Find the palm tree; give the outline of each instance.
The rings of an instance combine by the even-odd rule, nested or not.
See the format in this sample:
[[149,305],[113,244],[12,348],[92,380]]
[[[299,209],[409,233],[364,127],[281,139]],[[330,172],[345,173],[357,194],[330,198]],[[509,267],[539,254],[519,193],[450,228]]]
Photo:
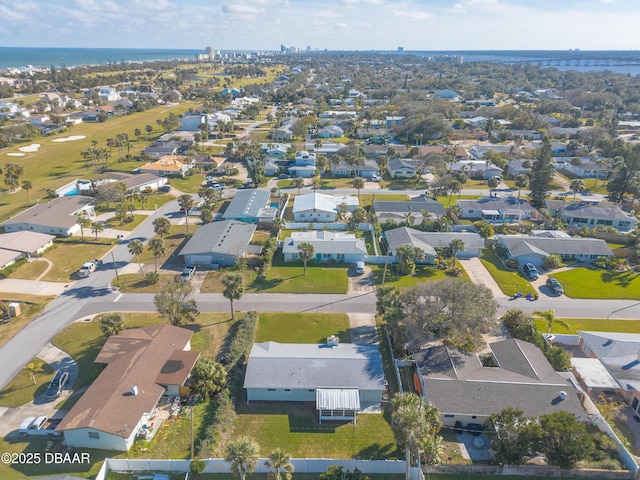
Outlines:
[[161,240],[165,235],[167,235],[171,232],[172,228],[170,221],[164,217],[160,217],[153,220],[152,225],[153,223],[154,233],[160,236]]
[[585,182],[581,179],[578,178],[571,181],[569,189],[573,194],[574,192],[574,201],[578,193],[584,191],[585,187]]
[[227,447],[227,452],[226,461],[231,463],[231,470],[235,473],[239,474],[241,480],[245,480],[245,476],[254,471],[258,461],[259,447],[255,440],[249,437],[241,436],[230,442]]
[[98,240],[98,234],[104,231],[104,225],[100,222],[92,222],[91,225],[91,231],[96,234],[95,235],[95,239]]
[[22,181],[22,189],[24,189],[27,193],[28,201],[30,201],[30,197],[29,192],[33,187],[33,183],[30,180],[26,179]]
[[295,186],[298,190],[298,195],[300,194],[300,190],[304,187],[304,179],[301,177],[297,177],[296,179],[295,177],[294,184]]
[[291,479],[294,468],[291,462],[291,455],[284,452],[284,450],[278,448],[271,452],[265,463],[266,466],[273,469],[275,480],[280,480],[283,478],[287,480]]
[[547,327],[548,329],[547,333],[551,332],[554,322],[556,322],[563,326],[568,328],[568,324],[563,320],[559,319],[555,317],[555,311],[552,309],[544,311],[533,311],[533,315],[541,318],[547,321]]
[[493,191],[493,189],[494,189],[499,185],[499,181],[498,179],[494,177],[495,178],[490,178],[487,182],[488,185],[490,189],[490,195]]
[[525,174],[518,174],[515,180],[515,184],[519,189],[518,195],[518,199],[520,199],[521,189],[527,187],[529,183],[529,177]]
[[365,182],[363,178],[359,177],[355,177],[352,181],[352,183],[353,187],[357,189],[358,193],[358,198],[360,198],[360,190],[365,187]]
[[404,220],[407,226],[410,227],[414,225],[415,221],[415,215],[411,212],[405,212],[403,215]]
[[151,239],[148,244],[148,248],[154,256],[155,263],[155,267],[154,272],[158,273],[157,272],[158,266],[158,258],[166,254],[166,249],[162,237],[157,237]]
[[81,239],[84,240],[84,228],[88,228],[91,227],[92,223],[90,219],[86,217],[79,217],[77,222],[80,227],[81,231]]
[[236,273],[230,273],[223,276],[222,281],[224,288],[223,293],[222,291],[224,297],[230,300],[232,320],[235,320],[234,314],[233,301],[241,298],[244,292],[244,278],[240,274]]
[[195,203],[192,196],[187,194],[183,194],[178,197],[178,203],[180,207],[184,214],[185,220],[186,230],[187,235],[189,231],[188,222],[188,214],[189,210],[193,207]]
[[136,262],[138,264],[141,274],[144,275],[141,265],[139,261],[139,256],[144,250],[144,246],[141,240],[135,239],[130,241],[127,248],[130,254],[135,256]]
[[33,362],[29,362],[25,367],[25,368],[29,373],[32,377],[33,385],[37,384],[36,378],[36,374],[41,373],[42,371],[42,365],[39,363]]
[[451,250],[453,254],[453,265],[451,266],[455,266],[457,259],[458,252],[463,250],[465,249],[465,245],[462,239],[456,238],[449,243],[449,247]]
[[314,248],[312,244],[308,242],[303,242],[298,245],[298,249],[299,253],[298,254],[299,258],[303,260],[304,270],[304,275],[306,275],[306,271],[307,265],[308,260],[312,259],[314,254]]

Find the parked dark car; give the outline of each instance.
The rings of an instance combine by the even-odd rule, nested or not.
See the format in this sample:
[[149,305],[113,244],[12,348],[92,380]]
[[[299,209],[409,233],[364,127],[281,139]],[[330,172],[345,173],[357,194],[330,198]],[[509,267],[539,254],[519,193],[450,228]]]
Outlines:
[[191,267],[186,267],[183,271],[181,275],[181,279],[183,282],[187,282],[191,280],[195,274],[196,270],[195,266]]
[[246,182],[242,184],[241,189],[250,189],[257,188],[257,185],[253,182],[249,181],[251,182]]
[[562,295],[564,292],[563,288],[559,281],[555,278],[551,277],[548,277],[546,284],[552,291],[554,294],[558,295]]
[[160,193],[167,193],[171,191],[171,186],[167,185],[164,185],[160,187],[158,189],[159,194]]
[[291,178],[290,175],[286,174],[279,174],[277,178],[280,179],[289,179]]
[[526,263],[523,268],[524,272],[529,279],[531,280],[535,280],[539,278],[539,273],[535,266],[530,263]]
[[483,433],[484,429],[484,425],[477,423],[470,423],[466,426],[465,430],[469,433],[474,436],[479,436]]
[[59,370],[49,384],[48,388],[45,392],[45,398],[49,399],[53,399],[57,398],[61,395],[63,390],[68,382],[69,378],[69,373],[65,370]]

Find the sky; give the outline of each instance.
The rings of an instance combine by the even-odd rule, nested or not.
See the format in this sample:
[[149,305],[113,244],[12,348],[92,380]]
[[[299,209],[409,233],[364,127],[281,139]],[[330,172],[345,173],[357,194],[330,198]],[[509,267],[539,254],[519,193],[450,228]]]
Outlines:
[[280,45],[325,50],[396,50],[400,45],[406,50],[562,50],[578,48],[584,50],[640,50],[640,37],[636,33],[640,18],[640,1],[636,0],[18,0],[0,0],[0,46],[41,47],[148,48],[202,49],[211,44],[217,50],[278,50]]

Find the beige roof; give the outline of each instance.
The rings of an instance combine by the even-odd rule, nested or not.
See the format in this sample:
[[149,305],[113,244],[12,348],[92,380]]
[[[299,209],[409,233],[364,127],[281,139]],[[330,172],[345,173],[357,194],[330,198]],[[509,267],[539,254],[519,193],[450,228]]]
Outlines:
[[199,352],[191,351],[182,351],[176,350],[166,362],[163,366],[159,374],[156,379],[156,383],[163,385],[184,385],[200,354]]
[[74,214],[93,202],[94,198],[86,196],[77,195],[73,196],[59,197],[47,203],[40,203],[26,210],[4,222],[3,225],[26,223],[37,225],[51,226],[65,228],[70,228],[77,223],[78,218]]
[[[158,377],[163,375],[163,369],[172,358],[191,361],[193,356],[174,356],[174,352],[184,350],[188,345],[193,332],[186,329],[165,324],[126,330],[119,335],[110,337],[105,344],[96,359],[96,363],[107,363],[107,366],[57,427],[60,431],[84,428],[92,428],[125,438],[129,437],[144,413],[152,411],[164,391],[163,387],[157,383]],[[137,386],[137,395],[130,394],[133,386]]]
[[20,231],[0,234],[0,249],[12,250],[17,252],[32,253],[36,251],[55,239],[54,235],[45,234],[36,232],[26,231]]
[[0,268],[4,268],[4,266],[17,260],[22,254],[18,252],[10,250],[0,249]]
[[145,164],[139,168],[140,171],[147,170],[153,170],[174,171],[178,172],[183,170],[187,165],[184,161],[183,157],[175,155],[167,155],[154,162]]

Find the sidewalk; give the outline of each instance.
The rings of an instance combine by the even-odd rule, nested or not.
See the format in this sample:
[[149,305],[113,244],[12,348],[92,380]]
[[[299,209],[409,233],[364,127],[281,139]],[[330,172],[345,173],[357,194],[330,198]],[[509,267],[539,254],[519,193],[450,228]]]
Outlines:
[[17,293],[48,296],[56,296],[61,295],[68,286],[73,283],[72,281],[65,283],[18,279],[2,279],[0,282],[0,291],[4,293]]

